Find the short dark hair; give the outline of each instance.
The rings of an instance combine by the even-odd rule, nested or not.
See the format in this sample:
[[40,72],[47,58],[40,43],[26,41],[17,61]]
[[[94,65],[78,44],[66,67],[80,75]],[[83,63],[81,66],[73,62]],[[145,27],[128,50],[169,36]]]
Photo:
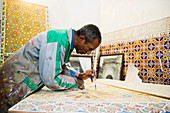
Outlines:
[[83,35],[86,37],[86,43],[89,42],[91,42],[97,38],[98,38],[100,44],[101,42],[101,34],[99,28],[95,25],[91,24],[87,24],[89,25],[86,25],[81,28],[77,31],[78,35],[78,36]]

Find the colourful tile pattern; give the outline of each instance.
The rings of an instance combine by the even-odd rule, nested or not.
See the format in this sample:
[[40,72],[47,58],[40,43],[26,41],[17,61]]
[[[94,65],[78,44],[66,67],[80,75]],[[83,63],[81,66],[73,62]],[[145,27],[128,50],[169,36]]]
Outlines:
[[2,19],[2,27],[1,50],[1,64],[3,63],[5,59],[4,56],[9,56],[20,48],[32,38],[39,33],[48,29],[49,29],[49,23],[48,12],[47,7],[39,5],[34,4],[27,2],[16,0],[3,0],[3,4]]
[[103,55],[114,54],[121,53],[125,53],[124,62],[123,78],[125,79],[127,73],[128,67],[128,63],[133,63],[136,68],[141,72],[139,72],[139,76],[142,80],[143,82],[148,83],[159,84],[170,85],[170,32],[168,31],[169,32],[156,33],[158,34],[148,36],[143,38],[139,40],[126,41],[122,42],[116,42],[112,44],[109,44],[101,45],[100,50],[100,54]]
[[6,14],[6,0],[3,0],[2,3],[2,14],[1,27],[1,48],[0,52],[1,50],[0,55],[0,65],[2,65],[4,61],[5,45],[5,28]]
[[7,0],[6,17],[7,15],[6,22],[6,28],[5,47],[5,52],[8,53],[12,53],[19,49],[20,48],[32,38],[39,33],[46,30],[46,12],[45,8],[37,5],[30,4],[25,2],[17,1],[13,1],[9,0],[8,2]]
[[145,112],[163,112],[170,111],[170,101],[166,99],[161,98],[149,95],[127,90],[114,87],[110,85],[108,85],[102,84],[97,82],[97,90],[94,89],[94,84],[89,81],[86,81],[85,84],[86,89],[84,90],[72,91],[52,91],[49,89],[45,87],[41,90],[32,95],[31,95],[17,104],[10,109],[11,110],[18,111],[16,110],[25,111],[30,111],[45,112],[49,111],[66,112],[119,112],[136,112],[140,113]]
[[47,101],[49,102],[41,101],[36,101],[27,100],[23,101],[18,105],[12,108],[14,109],[11,110],[16,111],[27,111],[27,113],[36,112],[40,113],[41,112],[56,112],[65,113],[78,112],[93,113],[91,112],[108,113],[147,113],[151,112],[160,113],[169,113],[170,109],[170,104],[168,103],[103,103],[79,102],[69,102]]

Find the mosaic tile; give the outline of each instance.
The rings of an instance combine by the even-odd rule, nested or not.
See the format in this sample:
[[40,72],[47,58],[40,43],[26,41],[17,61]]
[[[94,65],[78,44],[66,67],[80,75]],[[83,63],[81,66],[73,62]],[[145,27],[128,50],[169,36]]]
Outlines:
[[47,7],[46,7],[39,5],[32,4],[27,2],[19,1],[13,0],[15,1],[9,0],[3,0],[3,2],[2,7],[3,5],[2,12],[2,31],[1,36],[2,34],[1,43],[1,53],[3,53],[3,56],[0,57],[1,62],[0,65],[2,65],[2,64],[6,58],[3,58],[9,56],[20,48],[25,44],[26,44],[28,40],[29,40],[33,37],[39,33],[48,29],[49,27],[49,21]]
[[[85,112],[89,113],[94,112],[104,112],[109,113],[109,112],[113,113],[115,112],[117,113],[122,112],[120,113],[129,112],[139,113],[156,112],[165,112],[170,110],[169,100],[137,92],[118,88],[114,87],[111,85],[105,85],[97,82],[98,87],[98,91],[93,89],[94,88],[93,84],[89,81],[86,82],[85,83],[86,89],[84,90],[72,91],[66,90],[68,91],[53,91],[45,87],[41,90],[32,95],[31,95],[17,104],[13,106],[13,107],[9,109],[15,111],[46,112]],[[149,80],[153,78],[151,78],[145,82],[153,82]]]
[[[109,45],[105,45],[105,48],[107,48],[107,46],[112,47],[110,53],[110,48],[108,51],[107,49],[107,54],[111,54],[124,53],[125,57],[123,72],[123,76],[126,76],[128,67],[128,63],[134,63],[134,65],[140,72],[139,71],[140,76],[143,80],[143,82],[146,82],[158,84],[170,85],[170,54],[170,32],[168,31],[166,32],[164,32],[150,35],[143,38],[143,39],[125,42],[111,44]],[[106,54],[104,49],[102,49],[101,52],[102,54]]]
[[[5,48],[9,48],[4,51],[7,53],[12,53],[14,52],[24,45],[24,44],[38,33],[46,30],[46,12],[45,8],[39,6],[35,6],[27,4],[24,2],[16,2],[8,1],[7,4],[6,15],[7,13],[6,28],[6,43]],[[25,38],[20,38],[20,37],[24,37]],[[15,13],[14,11],[15,9]],[[23,18],[24,17],[26,18]]]

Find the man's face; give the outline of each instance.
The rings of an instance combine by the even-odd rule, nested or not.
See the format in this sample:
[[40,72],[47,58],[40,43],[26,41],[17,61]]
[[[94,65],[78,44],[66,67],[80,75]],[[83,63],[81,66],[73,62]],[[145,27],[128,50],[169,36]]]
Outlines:
[[91,43],[89,42],[85,43],[85,39],[80,41],[79,41],[78,45],[76,49],[76,52],[80,54],[90,54],[92,50],[96,49],[99,45],[99,43],[98,39],[96,39],[92,42]]

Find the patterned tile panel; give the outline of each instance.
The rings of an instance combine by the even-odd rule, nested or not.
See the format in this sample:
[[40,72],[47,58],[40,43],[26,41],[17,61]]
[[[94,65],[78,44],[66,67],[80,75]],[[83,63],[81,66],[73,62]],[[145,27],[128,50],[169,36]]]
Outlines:
[[117,88],[112,86],[99,83],[97,83],[97,90],[94,89],[94,84],[89,81],[86,81],[85,84],[86,89],[84,90],[70,91],[71,90],[63,91],[53,91],[45,87],[41,90],[31,95],[9,109],[12,111],[41,112],[84,112],[89,113],[93,112],[118,113],[139,113],[158,112],[162,112],[162,113],[170,111],[170,107],[169,100],[149,95],[133,91]]
[[107,55],[111,54],[124,53],[125,57],[124,58],[124,63],[123,78],[125,78],[127,73],[128,65],[128,63],[133,63],[136,68],[138,68],[139,72],[138,76],[142,79],[143,82],[147,83],[162,84],[166,85],[170,85],[170,32],[168,31],[166,32],[165,32],[149,35],[151,36],[147,36],[142,39],[138,40],[127,41],[114,43],[110,44],[101,45],[100,51],[101,55]]
[[39,33],[48,29],[49,29],[49,23],[48,10],[46,6],[43,6],[26,2],[17,0],[3,0],[2,9],[2,19],[1,26],[2,24],[1,30],[2,28],[1,37],[1,50],[0,65],[2,65],[6,58],[23,46],[23,45],[33,37]]

